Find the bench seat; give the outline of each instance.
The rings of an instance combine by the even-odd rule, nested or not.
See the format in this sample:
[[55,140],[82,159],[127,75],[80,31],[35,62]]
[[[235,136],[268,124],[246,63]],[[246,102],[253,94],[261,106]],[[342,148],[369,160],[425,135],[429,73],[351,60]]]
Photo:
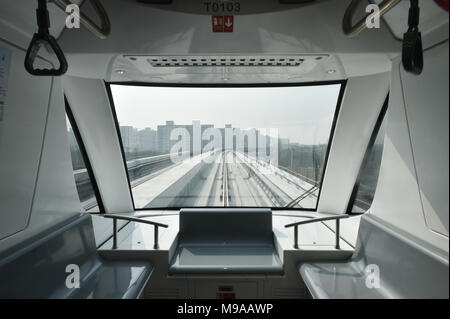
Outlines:
[[[21,247],[0,256],[0,298],[13,298],[64,299],[69,298],[82,299],[87,298],[102,299],[138,298],[151,274],[152,268],[151,264],[145,261],[111,261],[105,260],[98,255],[93,230],[91,216],[86,214],[46,234],[22,244]],[[79,288],[66,285],[66,281],[71,282],[69,275],[75,274],[72,269],[73,265],[79,266]]]
[[[368,299],[391,298],[449,298],[449,275],[448,254],[438,251],[399,229],[395,229],[374,216],[367,214],[362,216],[358,236],[357,244],[354,255],[347,261],[341,262],[306,262],[299,265],[300,275],[314,298],[333,299]],[[379,281],[373,281],[374,275],[379,277]]]
[[365,283],[366,275],[356,268],[355,268],[352,262],[346,263],[305,263],[300,265],[299,270],[300,274],[314,299],[381,299],[388,298],[388,295],[383,295],[383,291],[379,289],[368,289]]

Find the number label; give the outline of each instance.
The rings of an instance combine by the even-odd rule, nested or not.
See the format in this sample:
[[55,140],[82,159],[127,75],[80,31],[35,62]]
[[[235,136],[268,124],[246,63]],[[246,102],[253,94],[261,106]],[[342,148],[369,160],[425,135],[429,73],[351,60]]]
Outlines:
[[236,13],[240,12],[241,8],[240,6],[240,2],[234,1],[219,1],[207,1],[209,2],[204,2],[204,6],[207,13]]

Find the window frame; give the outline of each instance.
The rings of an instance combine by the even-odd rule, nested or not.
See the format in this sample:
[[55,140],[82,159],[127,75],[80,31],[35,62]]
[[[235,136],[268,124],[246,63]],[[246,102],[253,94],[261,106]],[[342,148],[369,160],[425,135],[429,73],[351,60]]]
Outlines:
[[[372,204],[371,203],[369,208],[365,211],[360,213],[352,211],[355,204],[357,197],[358,190],[361,183],[363,171],[364,171],[368,164],[368,160],[369,156],[377,138],[385,118],[388,109],[389,101],[389,91],[382,106],[373,130],[368,144],[366,148],[363,160],[359,169],[357,177],[350,196],[346,211],[346,214],[351,215],[357,216],[362,215],[369,211]],[[377,179],[379,176],[379,169],[378,174]],[[383,143],[384,146],[384,140]],[[381,167],[381,161],[380,164]]]
[[[244,208],[268,208],[277,211],[317,212],[319,206],[323,183],[326,172],[330,152],[333,141],[334,135],[344,96],[346,90],[347,80],[340,80],[292,83],[256,83],[238,84],[230,83],[226,84],[216,83],[207,83],[203,84],[191,83],[170,83],[138,82],[133,81],[123,82],[105,82],[105,86],[116,128],[116,133],[118,137],[121,150],[124,167],[126,173],[129,191],[134,211],[170,210],[179,210],[182,208],[219,208],[214,206],[194,207],[187,206],[185,207],[160,207],[136,208],[132,191],[130,179],[127,167],[125,152],[121,135],[120,128],[111,88],[112,85],[151,87],[184,88],[262,88],[285,87],[304,87],[311,86],[340,85],[339,93],[337,98],[327,147],[324,162],[315,208],[298,208],[247,206]],[[228,207],[232,209],[237,207]]]
[[89,212],[90,215],[105,214],[106,213],[101,195],[95,176],[93,172],[92,166],[88,155],[82,138],[77,124],[69,103],[66,96],[64,96],[65,108],[65,112],[73,131],[75,139],[77,143],[85,165],[92,186],[99,210],[99,212]]

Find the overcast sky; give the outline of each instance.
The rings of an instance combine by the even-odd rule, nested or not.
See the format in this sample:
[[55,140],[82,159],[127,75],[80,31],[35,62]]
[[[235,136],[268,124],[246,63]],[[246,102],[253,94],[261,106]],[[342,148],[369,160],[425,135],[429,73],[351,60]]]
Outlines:
[[212,124],[216,127],[224,127],[226,123],[242,129],[255,128],[278,128],[280,138],[288,138],[292,142],[304,144],[327,143],[333,119],[340,88],[340,84],[332,85],[301,87],[261,88],[180,88],[113,85],[111,86],[118,119],[121,126],[133,126],[139,129],[149,127],[154,129],[169,120],[173,120],[177,124],[191,124],[193,120],[200,120],[202,124]]

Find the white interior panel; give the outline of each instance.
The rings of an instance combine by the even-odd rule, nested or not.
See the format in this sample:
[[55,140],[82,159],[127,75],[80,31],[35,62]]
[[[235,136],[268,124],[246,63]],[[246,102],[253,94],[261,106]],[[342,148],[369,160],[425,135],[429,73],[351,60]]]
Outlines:
[[61,82],[61,78],[56,77],[54,80],[51,95],[51,99],[40,167],[38,177],[29,227],[44,229],[52,226],[70,217],[79,215],[82,209],[76,189],[68,143],[63,92]]
[[[107,81],[124,81],[204,83],[223,82],[223,78],[227,77],[227,83],[296,82],[335,80],[385,71],[389,68],[391,58],[400,53],[400,43],[392,38],[389,28],[385,25],[379,29],[373,29],[353,39],[346,37],[341,30],[342,16],[349,1],[318,1],[310,5],[292,5],[280,4],[271,0],[247,1],[241,3],[242,12],[234,16],[234,33],[212,33],[211,13],[206,13],[203,2],[176,0],[170,5],[145,5],[132,1],[109,0],[103,2],[111,20],[112,28],[111,35],[105,40],[99,40],[83,28],[64,31],[60,39],[62,48],[68,55],[69,73],[75,76],[105,79]],[[281,55],[326,54],[333,51],[333,56],[320,66],[295,76],[288,71],[282,73],[268,70],[258,70],[257,74],[249,74],[248,70],[240,71],[235,68],[217,68],[214,73],[210,72],[205,76],[200,69],[197,74],[185,73],[176,67],[168,74],[142,72],[124,59],[124,55],[194,56],[235,55]],[[360,69],[350,67],[352,61],[362,61],[361,56],[365,56],[365,67]],[[127,71],[118,79],[116,73],[119,69]],[[337,71],[331,75],[325,72],[330,69]],[[273,11],[264,10],[260,8],[270,6]],[[348,67],[342,67],[345,60]],[[123,25],[127,28],[114,27]]]
[[427,224],[431,229],[444,235],[448,236],[449,228],[449,154],[448,150],[449,140],[449,62],[448,58],[449,50],[448,42],[444,43],[425,52],[424,71],[420,77],[409,74],[402,70],[401,75],[405,99],[405,103],[410,131],[412,146],[423,207]]
[[401,86],[400,75],[402,68],[399,59],[394,62],[391,83],[391,92],[388,109],[383,153],[377,187],[370,212],[385,221],[411,234],[421,238],[428,243],[448,252],[448,238],[429,229],[424,222],[424,216],[414,162],[408,125],[403,97],[404,93]]
[[87,79],[72,77],[65,77],[64,82],[64,89],[69,103],[82,138],[95,175],[106,212],[110,213],[129,212],[133,209],[128,183],[120,146],[119,139],[104,82],[100,80]]
[[0,40],[0,45],[11,50],[12,54],[6,104],[4,111],[2,129],[0,140],[0,239],[24,229],[28,223],[40,160],[42,144],[47,115],[52,78],[39,78],[33,77],[26,72],[23,66],[25,54],[22,50],[13,47]]
[[[370,76],[352,78],[348,80],[333,138],[323,181],[318,208],[318,213],[327,213],[340,214],[345,213],[358,173],[378,116],[387,96],[389,83],[389,73],[382,73]],[[356,141],[355,136],[359,137]]]

